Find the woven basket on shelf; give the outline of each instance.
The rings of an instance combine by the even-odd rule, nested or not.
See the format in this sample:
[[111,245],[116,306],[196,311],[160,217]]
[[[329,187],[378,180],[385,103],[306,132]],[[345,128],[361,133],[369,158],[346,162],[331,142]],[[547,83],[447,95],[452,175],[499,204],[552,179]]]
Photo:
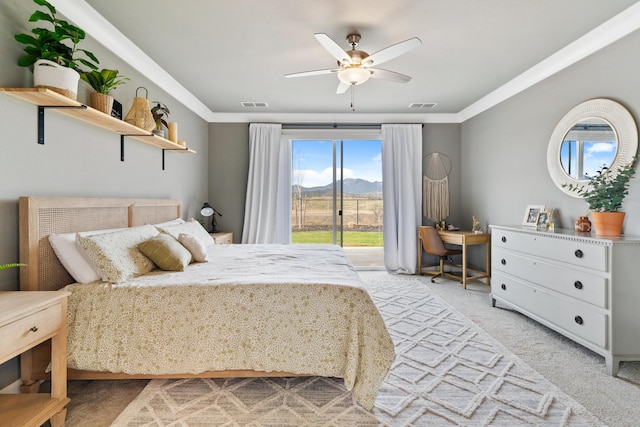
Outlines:
[[58,88],[56,87],[45,85],[36,85],[33,87],[38,88],[45,88],[51,90],[67,97],[73,100],[77,100],[77,94],[71,90]]
[[102,93],[94,92],[90,94],[90,106],[95,109],[104,113],[110,115],[112,110],[114,98],[112,96]]

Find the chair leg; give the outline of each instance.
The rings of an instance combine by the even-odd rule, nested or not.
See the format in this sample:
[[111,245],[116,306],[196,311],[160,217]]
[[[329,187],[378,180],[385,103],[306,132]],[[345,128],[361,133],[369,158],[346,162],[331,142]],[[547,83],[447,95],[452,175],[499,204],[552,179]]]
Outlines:
[[431,282],[434,283],[435,283],[435,278],[438,277],[444,277],[444,259],[445,258],[441,257],[439,259],[439,272],[431,278]]

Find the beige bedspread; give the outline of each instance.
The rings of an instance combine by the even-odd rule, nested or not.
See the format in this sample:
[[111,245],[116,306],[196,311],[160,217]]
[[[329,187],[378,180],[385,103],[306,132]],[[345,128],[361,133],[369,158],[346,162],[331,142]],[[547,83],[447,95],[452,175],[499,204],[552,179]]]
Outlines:
[[68,363],[70,368],[137,374],[181,374],[220,370],[249,369],[259,371],[279,371],[342,378],[357,400],[366,408],[371,409],[378,390],[395,357],[394,347],[381,316],[364,288],[361,280],[339,247],[330,245],[214,245],[209,250],[209,263],[190,264],[186,272],[154,272],[127,282],[114,285],[99,283],[69,285],[69,330]]

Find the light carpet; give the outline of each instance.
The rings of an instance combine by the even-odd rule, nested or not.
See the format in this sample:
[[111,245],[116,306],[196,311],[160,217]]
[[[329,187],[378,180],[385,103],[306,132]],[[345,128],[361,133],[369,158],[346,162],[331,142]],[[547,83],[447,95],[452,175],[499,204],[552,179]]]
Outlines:
[[512,426],[525,425],[548,426],[597,426],[604,425],[583,407],[548,381],[496,341],[465,316],[440,298],[430,293],[427,286],[414,278],[394,277],[367,281],[367,288],[383,316],[396,346],[397,357],[378,395],[373,411],[368,412],[359,406],[339,379],[314,377],[278,378],[159,380],[151,381],[138,397],[121,413],[112,426],[320,426],[454,426]]

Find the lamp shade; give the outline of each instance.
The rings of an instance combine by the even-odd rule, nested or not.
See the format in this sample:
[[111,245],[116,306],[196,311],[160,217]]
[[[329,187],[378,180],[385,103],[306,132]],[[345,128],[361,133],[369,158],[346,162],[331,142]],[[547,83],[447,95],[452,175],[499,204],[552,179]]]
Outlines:
[[214,209],[210,206],[208,202],[205,202],[200,212],[203,217],[207,217],[211,216],[215,213]]
[[338,77],[341,82],[348,84],[353,84],[357,85],[363,83],[367,81],[371,75],[369,71],[363,68],[357,67],[350,67],[342,70],[338,72]]

